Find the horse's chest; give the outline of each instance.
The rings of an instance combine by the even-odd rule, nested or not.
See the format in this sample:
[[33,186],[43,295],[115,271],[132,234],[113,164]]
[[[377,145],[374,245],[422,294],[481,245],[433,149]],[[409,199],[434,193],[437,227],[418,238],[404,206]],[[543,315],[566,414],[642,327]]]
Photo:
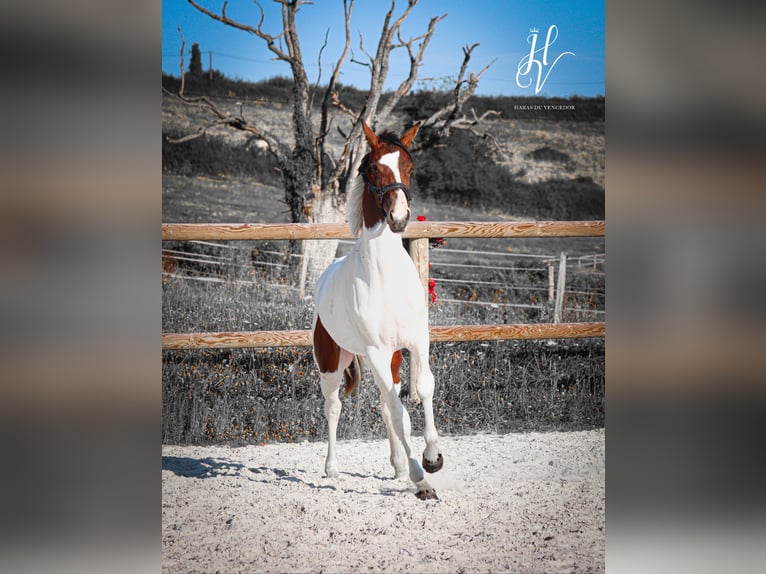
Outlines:
[[360,352],[368,345],[398,346],[409,341],[422,323],[427,321],[424,292],[414,265],[400,243],[388,251],[358,250],[337,264],[323,283],[318,304],[323,323],[341,346],[354,352]]
[[397,257],[379,258],[362,258],[360,267],[363,271],[358,272],[354,283],[360,297],[365,298],[368,305],[381,305],[391,312],[410,310],[412,300],[416,301],[416,292],[421,288],[417,272],[412,261],[406,253],[400,248],[403,254],[396,253]]

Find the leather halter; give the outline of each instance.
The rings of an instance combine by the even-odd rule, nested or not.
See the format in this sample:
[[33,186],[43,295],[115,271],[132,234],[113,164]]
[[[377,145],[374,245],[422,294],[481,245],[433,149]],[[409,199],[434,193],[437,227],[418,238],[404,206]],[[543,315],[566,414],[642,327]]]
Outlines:
[[[369,159],[369,153],[364,159],[359,169],[359,172],[368,191],[377,195],[381,206],[383,205],[383,198],[384,194],[395,189],[401,189],[405,194],[408,204],[411,205],[411,195],[408,187],[404,183],[396,182],[386,185],[380,188],[371,183],[366,173],[366,171]],[[409,154],[405,148],[401,148],[406,152]]]

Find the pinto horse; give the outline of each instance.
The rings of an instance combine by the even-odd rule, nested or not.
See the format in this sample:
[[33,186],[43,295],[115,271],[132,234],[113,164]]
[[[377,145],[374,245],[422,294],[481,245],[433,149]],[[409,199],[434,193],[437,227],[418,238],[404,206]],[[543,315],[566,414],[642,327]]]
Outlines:
[[[363,160],[358,175],[350,185],[348,205],[350,226],[357,240],[349,254],[331,264],[318,280],[313,331],[314,358],[319,370],[329,434],[325,471],[328,477],[337,477],[336,432],[341,409],[339,389],[344,376],[346,394],[353,390],[362,375],[357,356],[362,357],[371,370],[380,391],[381,405],[391,449],[390,461],[398,478],[409,477],[417,488],[416,496],[421,500],[438,498],[426,480],[423,470],[433,474],[443,467],[443,458],[437,446],[438,437],[434,422],[433,409],[434,378],[429,366],[429,335],[426,297],[415,265],[403,247],[401,235],[410,217],[410,200],[409,187],[413,161],[408,149],[417,132],[419,123],[399,137],[389,133],[377,134],[362,120],[363,131],[371,150]],[[422,467],[413,456],[410,445],[411,419],[399,398],[402,348],[410,350],[416,385],[412,390],[413,398],[422,402],[425,422],[424,436],[426,444]]]

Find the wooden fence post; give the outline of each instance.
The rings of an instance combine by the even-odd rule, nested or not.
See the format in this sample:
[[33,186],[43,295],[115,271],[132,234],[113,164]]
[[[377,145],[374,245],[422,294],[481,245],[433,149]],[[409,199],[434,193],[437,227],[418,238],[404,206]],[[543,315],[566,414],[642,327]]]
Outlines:
[[554,312],[554,323],[559,323],[561,322],[566,276],[566,267],[567,255],[563,251],[561,254],[560,261],[558,279],[555,305]]
[[414,238],[410,240],[409,253],[414,262],[425,292],[426,301],[427,305],[429,301],[428,289],[429,273],[429,238]]
[[555,289],[554,266],[553,262],[549,262],[547,266],[548,268],[548,299],[549,303],[553,303],[555,296]]
[[[419,275],[424,290],[426,305],[429,306],[430,300],[428,287],[429,275],[429,239],[427,238],[414,238],[410,240],[409,253],[414,262]],[[412,360],[410,357],[410,397],[417,396],[414,391],[416,387],[415,373],[412,367]]]

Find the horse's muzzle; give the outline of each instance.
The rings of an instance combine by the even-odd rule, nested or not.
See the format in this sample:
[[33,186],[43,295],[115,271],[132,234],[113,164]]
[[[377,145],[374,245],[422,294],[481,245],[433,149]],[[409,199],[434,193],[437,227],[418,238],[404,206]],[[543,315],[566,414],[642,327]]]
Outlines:
[[403,232],[409,220],[411,211],[409,205],[409,193],[407,188],[404,184],[396,183],[385,187],[385,194],[381,199],[381,203],[385,217],[391,231],[398,233]]
[[392,232],[397,233],[402,233],[405,229],[408,223],[410,216],[410,211],[408,207],[407,209],[406,216],[402,218],[396,219],[393,217],[391,212],[389,212],[386,219],[389,227]]

